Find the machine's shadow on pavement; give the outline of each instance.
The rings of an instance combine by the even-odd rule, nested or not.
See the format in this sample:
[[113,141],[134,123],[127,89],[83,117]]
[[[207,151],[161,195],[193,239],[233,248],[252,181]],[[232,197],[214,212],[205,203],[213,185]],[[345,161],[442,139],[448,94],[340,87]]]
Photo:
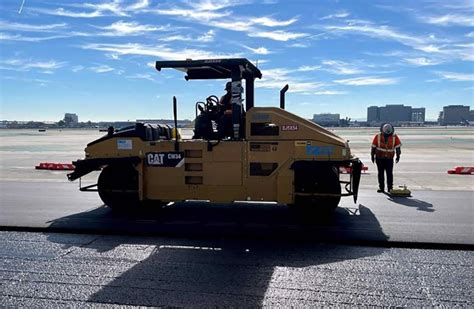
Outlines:
[[[113,277],[87,300],[91,302],[126,305],[196,307],[223,306],[235,307],[284,306],[281,299],[300,297],[301,301],[308,298],[304,294],[310,290],[317,296],[319,292],[326,294],[334,289],[340,291],[340,286],[327,286],[327,279],[339,276],[332,263],[375,256],[383,253],[386,249],[379,247],[365,247],[343,246],[332,243],[347,240],[388,240],[374,214],[362,205],[353,209],[340,208],[331,216],[314,220],[304,220],[284,206],[247,204],[229,205],[212,205],[205,203],[181,203],[166,208],[159,212],[152,211],[116,214],[104,207],[58,219],[51,226],[72,226],[80,224],[102,224],[103,229],[111,228],[126,235],[135,232],[168,237],[99,236],[96,240],[81,246],[80,250],[92,250],[97,252],[99,261],[101,256],[116,256],[126,262],[126,256],[122,257],[120,253],[124,247],[137,246],[146,253],[142,259]],[[321,276],[311,276],[310,268],[317,268]],[[52,237],[50,241],[61,242],[61,238]],[[75,247],[69,243],[63,243],[66,248]],[[339,278],[340,284],[344,284],[344,278]],[[292,277],[288,278],[290,268]],[[323,304],[324,300],[315,299]]]
[[332,214],[312,213],[302,213],[283,205],[248,203],[222,204],[211,204],[204,202],[183,202],[169,205],[162,209],[149,208],[131,211],[121,212],[112,211],[104,205],[87,211],[59,218],[50,222],[50,228],[57,231],[72,231],[103,234],[146,235],[192,237],[251,237],[300,239],[339,242],[385,242],[389,238],[383,233],[379,222],[371,210],[361,204],[353,208],[339,208]]

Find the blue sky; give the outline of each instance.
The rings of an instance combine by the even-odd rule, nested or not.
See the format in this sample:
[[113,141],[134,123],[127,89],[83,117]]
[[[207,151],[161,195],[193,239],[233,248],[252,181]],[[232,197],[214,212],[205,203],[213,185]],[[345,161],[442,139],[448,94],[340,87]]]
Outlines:
[[368,105],[402,104],[427,108],[427,119],[435,119],[444,105],[453,104],[474,105],[474,0],[380,1],[346,1],[220,0],[156,1],[152,0],[62,1],[3,0],[0,5],[0,120],[59,120],[68,112],[78,113],[80,121],[117,120],[134,120],[138,118],[172,118],[171,99],[175,94],[179,101],[179,118],[194,119],[194,103],[212,94],[223,95],[224,81],[185,81],[182,73],[172,70],[156,71],[153,66],[155,60],[247,57],[262,70],[263,78],[256,81],[256,106],[278,106],[279,89],[289,82],[290,89],[287,95],[287,110],[309,119],[315,113],[331,112],[358,119],[365,119]]

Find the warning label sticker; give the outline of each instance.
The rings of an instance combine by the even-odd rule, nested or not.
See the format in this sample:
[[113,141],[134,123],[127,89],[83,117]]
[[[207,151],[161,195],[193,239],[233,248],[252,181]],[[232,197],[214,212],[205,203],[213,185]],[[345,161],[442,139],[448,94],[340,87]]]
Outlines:
[[117,149],[120,150],[129,150],[133,149],[133,147],[132,140],[126,139],[128,140],[123,140],[119,139],[118,141],[117,139]]

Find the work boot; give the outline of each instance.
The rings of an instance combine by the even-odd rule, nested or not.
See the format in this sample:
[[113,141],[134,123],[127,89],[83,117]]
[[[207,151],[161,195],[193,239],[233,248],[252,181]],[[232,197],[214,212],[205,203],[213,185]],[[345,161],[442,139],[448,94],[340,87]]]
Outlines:
[[384,190],[379,188],[377,191],[379,193],[383,193],[384,191]]

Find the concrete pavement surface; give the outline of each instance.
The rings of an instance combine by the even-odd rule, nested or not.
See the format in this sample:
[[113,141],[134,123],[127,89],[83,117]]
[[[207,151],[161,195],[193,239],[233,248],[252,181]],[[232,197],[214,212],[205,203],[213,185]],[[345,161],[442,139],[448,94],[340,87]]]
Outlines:
[[302,216],[283,205],[248,203],[220,204],[212,204],[204,202],[189,202],[172,204],[159,212],[153,209],[120,213],[114,213],[101,202],[96,192],[79,192],[75,183],[33,182],[0,182],[1,197],[0,218],[0,226],[8,228],[47,228],[58,231],[70,231],[94,233],[124,233],[191,236],[196,236],[279,237],[337,242],[378,243],[383,245],[387,242],[448,244],[473,246],[472,221],[474,192],[461,191],[457,192],[441,191],[415,191],[412,198],[394,198],[368,190],[361,190],[357,204],[353,203],[352,198],[343,198],[340,206],[333,215],[326,217],[316,215],[312,218]]
[[472,251],[457,251],[362,247],[298,241],[287,242],[283,241],[253,240],[164,238],[36,233],[0,232],[0,305],[8,307],[106,307],[112,305],[198,307],[295,307],[334,306],[455,307],[472,307]]

